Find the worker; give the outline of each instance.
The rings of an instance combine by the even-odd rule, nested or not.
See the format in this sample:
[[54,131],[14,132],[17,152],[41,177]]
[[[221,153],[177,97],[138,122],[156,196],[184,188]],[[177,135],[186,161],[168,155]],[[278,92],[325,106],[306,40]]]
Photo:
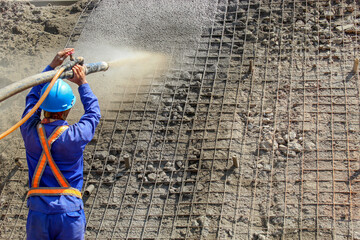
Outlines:
[[[83,184],[83,152],[85,147],[92,139],[101,116],[98,100],[87,83],[83,66],[76,65],[72,68],[74,75],[70,81],[78,85],[78,90],[85,113],[75,125],[69,125],[66,121],[70,109],[74,106],[76,99],[70,87],[64,80],[58,79],[40,108],[21,126],[21,133],[24,141],[29,172],[29,187],[27,203],[29,210],[26,228],[28,240],[37,239],[64,239],[68,240],[75,239],[84,239],[86,223],[81,196],[81,191]],[[32,109],[47,88],[49,83],[33,87],[27,96],[24,116]],[[61,65],[66,58],[75,51],[71,47],[57,53],[52,61],[43,72],[52,70]],[[44,117],[41,121],[41,109],[43,110]]]

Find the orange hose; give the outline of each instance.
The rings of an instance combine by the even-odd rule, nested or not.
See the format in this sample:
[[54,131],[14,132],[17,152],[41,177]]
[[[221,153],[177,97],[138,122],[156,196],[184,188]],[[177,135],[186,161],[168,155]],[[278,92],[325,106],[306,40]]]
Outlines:
[[0,135],[0,140],[2,139],[14,131],[29,119],[36,110],[38,109],[45,99],[54,85],[57,79],[58,79],[65,69],[64,67],[61,67],[57,72],[51,81],[49,85],[37,103],[26,116],[25,116],[18,122],[6,131]]

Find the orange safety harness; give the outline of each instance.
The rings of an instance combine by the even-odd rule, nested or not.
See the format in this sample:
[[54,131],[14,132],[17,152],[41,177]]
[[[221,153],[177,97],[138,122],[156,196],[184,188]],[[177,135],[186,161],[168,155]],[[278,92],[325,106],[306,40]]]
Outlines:
[[[75,196],[81,199],[82,197],[80,192],[78,189],[72,188],[59,169],[52,157],[50,150],[52,145],[60,136],[64,131],[68,129],[68,125],[57,127],[48,139],[45,134],[45,130],[42,124],[39,124],[37,128],[38,133],[41,145],[42,145],[43,151],[34,173],[30,190],[28,192],[27,197],[34,196],[43,196],[66,195],[70,195]],[[61,187],[39,187],[41,178],[47,164],[49,163],[50,168],[58,182]]]

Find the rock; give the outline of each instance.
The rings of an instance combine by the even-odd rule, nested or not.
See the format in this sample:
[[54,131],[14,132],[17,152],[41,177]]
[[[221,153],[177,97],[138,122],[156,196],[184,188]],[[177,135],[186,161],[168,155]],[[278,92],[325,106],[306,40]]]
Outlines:
[[147,177],[149,181],[155,181],[157,177],[158,176],[154,173],[150,173]]
[[197,164],[193,164],[189,166],[188,169],[197,170]]
[[194,227],[198,227],[199,225],[199,224],[198,220],[192,220],[191,226],[192,225]]
[[262,122],[264,123],[262,124],[269,124],[273,121],[269,118],[263,118]]
[[101,161],[99,160],[95,160],[92,164],[92,169],[97,170],[103,170],[103,165]]
[[163,177],[162,181],[166,182],[170,182],[171,181],[170,177],[166,176],[164,177]]
[[59,34],[59,25],[57,23],[49,22],[51,21],[47,21],[45,22],[44,31],[52,34]]
[[266,236],[261,233],[254,233],[253,235],[253,239],[256,240],[266,240]]
[[309,141],[305,141],[304,144],[304,149],[307,151],[314,151],[316,148],[316,144],[312,143],[314,142]]
[[179,105],[176,107],[179,112],[182,112],[183,110],[183,108]]
[[319,23],[321,27],[326,28],[329,26],[329,22],[325,19],[321,19],[320,21],[319,19]]
[[285,144],[286,143],[284,139],[280,136],[276,138],[276,140],[278,143],[279,144]]
[[112,163],[117,161],[117,157],[113,155],[109,155],[108,160],[108,162]]
[[341,25],[336,27],[335,29],[340,32],[345,31],[352,30],[350,29],[355,29],[355,28],[354,24],[347,24],[345,25]]
[[85,161],[87,161],[91,159],[92,158],[92,154],[89,152],[84,152],[84,153],[83,157]]
[[270,165],[272,164],[265,164],[263,167],[263,169],[267,171],[271,171],[272,166]]
[[232,238],[233,238],[234,234],[234,230],[232,229],[227,229],[225,230],[229,237]]
[[111,153],[112,152],[113,154],[117,154],[120,153],[120,152],[122,148],[120,144],[116,143],[114,143],[114,145],[113,143],[111,147],[112,147]]
[[156,169],[155,168],[153,165],[149,164],[147,167],[147,169],[151,172],[155,172]]
[[249,36],[252,36],[253,34],[250,30],[246,29],[245,29],[244,33]]
[[90,170],[90,166],[87,161],[84,161],[84,171],[89,171]]
[[143,197],[147,197],[148,195],[148,193],[146,192],[141,191],[142,198]]
[[270,222],[274,225],[278,225],[282,223],[282,217],[271,217]]
[[267,16],[270,16],[271,10],[265,6],[263,8],[263,5],[260,9],[260,16],[263,18]]
[[112,166],[108,165],[106,165],[107,172],[108,171],[113,171],[114,169]]
[[284,135],[284,140],[287,142],[292,141],[296,139],[296,133],[294,131],[290,131],[288,134]]
[[360,239],[360,235],[359,224],[357,224],[357,229],[359,230],[354,231],[353,235],[354,239]]
[[289,134],[289,138],[291,141],[295,140],[297,135],[296,134],[295,132],[291,131]]
[[82,12],[82,9],[79,5],[75,5],[71,8],[70,13],[70,14],[79,13],[77,12]]
[[297,156],[295,151],[289,151],[288,154],[289,157],[293,158]]
[[202,216],[197,219],[197,220],[199,224],[199,226],[203,227],[207,227],[209,226],[209,222],[206,216]]
[[175,171],[177,170],[173,167],[164,167],[164,170],[169,171]]
[[138,174],[137,177],[139,180],[140,180],[144,178],[144,175],[142,174]]
[[195,75],[194,79],[197,80],[201,80],[203,76],[203,74],[199,73]]
[[161,178],[167,177],[167,174],[165,172],[161,171],[159,175]]
[[271,118],[274,116],[273,112],[270,112],[273,110],[269,109],[271,110],[266,110],[264,114],[264,117]]
[[191,74],[189,72],[185,71],[184,71],[180,74],[180,78],[182,79],[186,79],[187,80],[191,79]]
[[178,191],[178,189],[174,187],[170,187],[169,191],[171,195],[172,194],[179,192]]
[[183,162],[181,161],[176,161],[176,165],[180,168],[182,168],[183,164]]
[[188,105],[186,110],[188,114],[189,113],[195,113],[195,108],[194,108],[189,105]]
[[173,167],[173,163],[171,162],[167,162],[164,167],[164,170],[169,171],[174,171],[177,170]]
[[302,152],[303,151],[303,147],[297,142],[291,142],[287,144],[289,145],[288,146],[290,151],[294,151],[298,153],[298,152]]
[[96,153],[95,151],[94,158],[101,160],[107,159],[105,158],[108,156],[108,152],[106,151],[97,151]]
[[329,20],[333,18],[334,18],[334,13],[331,11],[325,11],[324,14],[325,18]]
[[116,174],[115,177],[116,179],[120,178],[124,176],[124,172],[120,172]]
[[[171,89],[175,89],[176,87],[177,86],[172,83],[165,83],[165,87]],[[169,101],[170,103],[172,102],[170,101]],[[168,78],[170,78],[169,76]]]
[[141,166],[136,166],[134,169],[135,172],[143,172],[144,168],[144,166],[140,165]]
[[347,6],[346,9],[347,12],[352,13],[354,11],[354,7],[351,6]]
[[296,27],[303,27],[305,24],[303,20],[300,19],[296,21],[295,24]]
[[279,145],[278,149],[284,154],[288,153],[287,152],[287,146],[280,144],[282,145]]
[[350,125],[348,129],[349,131],[349,132],[353,133],[357,131],[357,130],[356,126],[352,125]]
[[200,158],[201,156],[201,151],[197,149],[193,149],[193,154],[197,157],[195,158]]
[[104,178],[104,182],[110,183],[114,182],[115,178],[113,173],[108,176]]
[[15,34],[21,34],[24,32],[18,27],[20,26],[16,26],[12,27],[12,33]]
[[273,142],[272,139],[267,139],[263,140],[260,144],[260,149],[266,151],[271,151],[273,149],[277,149],[278,147],[278,143],[274,140]]
[[167,162],[165,165],[165,167],[172,167],[173,165],[173,163],[171,162]]

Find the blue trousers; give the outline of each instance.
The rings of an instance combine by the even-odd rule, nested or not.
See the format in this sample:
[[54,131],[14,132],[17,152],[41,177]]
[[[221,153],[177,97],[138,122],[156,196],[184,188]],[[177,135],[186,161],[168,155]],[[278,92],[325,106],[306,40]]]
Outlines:
[[27,240],[53,240],[57,239],[74,240],[83,240],[85,236],[86,223],[85,214],[83,210],[72,212],[57,214],[46,214],[35,211],[29,210],[27,221],[26,229],[27,233]]

